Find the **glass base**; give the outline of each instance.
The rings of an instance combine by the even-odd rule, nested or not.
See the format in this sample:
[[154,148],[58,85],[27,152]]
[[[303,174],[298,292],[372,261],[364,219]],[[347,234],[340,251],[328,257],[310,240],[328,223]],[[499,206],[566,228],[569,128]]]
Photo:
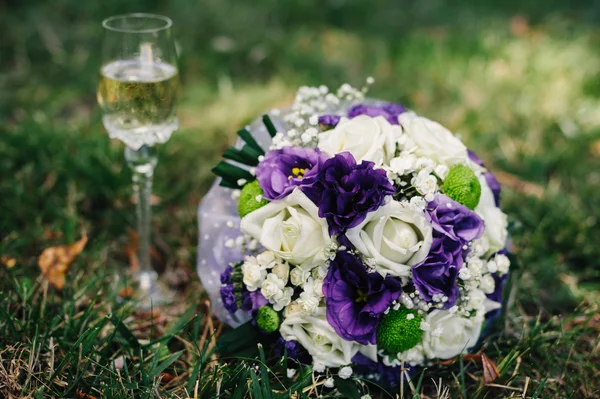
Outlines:
[[151,271],[149,272],[139,272],[118,277],[116,283],[116,290],[118,294],[117,298],[121,302],[130,301],[137,308],[143,310],[147,310],[172,303],[174,299],[174,293],[170,291],[166,285],[158,280],[157,272]]

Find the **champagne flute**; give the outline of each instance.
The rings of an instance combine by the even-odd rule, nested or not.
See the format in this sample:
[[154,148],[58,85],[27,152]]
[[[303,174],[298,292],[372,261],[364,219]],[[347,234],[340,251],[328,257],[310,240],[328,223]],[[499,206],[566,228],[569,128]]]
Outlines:
[[125,157],[133,175],[133,189],[136,200],[137,229],[139,246],[139,270],[135,271],[130,280],[143,308],[168,302],[172,296],[158,280],[158,275],[152,266],[150,255],[150,232],[152,177],[157,160],[155,145],[166,142],[178,127],[178,120],[174,113],[179,89],[179,82],[175,47],[171,33],[172,21],[167,17],[151,14],[135,13],[109,17],[103,21],[104,37],[102,52],[102,63],[97,93],[98,101],[103,113],[103,124],[111,138],[117,138],[126,144]]

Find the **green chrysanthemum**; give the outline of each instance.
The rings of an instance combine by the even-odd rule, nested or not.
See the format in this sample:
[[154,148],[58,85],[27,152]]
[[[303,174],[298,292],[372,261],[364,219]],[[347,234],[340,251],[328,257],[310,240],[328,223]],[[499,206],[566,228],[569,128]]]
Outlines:
[[412,348],[421,342],[423,333],[420,327],[422,317],[418,315],[416,311],[402,307],[397,310],[390,309],[390,311],[381,318],[376,335],[378,348],[382,349],[387,353],[393,355],[404,352]]
[[263,198],[264,193],[262,189],[261,189],[257,180],[255,180],[249,183],[248,183],[242,188],[241,193],[238,204],[238,212],[241,218],[252,212],[260,208],[269,203],[269,201]]
[[263,306],[258,310],[256,319],[257,325],[267,333],[272,333],[278,330],[281,321],[279,315],[272,307],[268,306]]
[[468,167],[464,165],[455,165],[450,170],[442,186],[442,191],[449,197],[473,210],[479,202],[481,191],[481,185],[475,173]]

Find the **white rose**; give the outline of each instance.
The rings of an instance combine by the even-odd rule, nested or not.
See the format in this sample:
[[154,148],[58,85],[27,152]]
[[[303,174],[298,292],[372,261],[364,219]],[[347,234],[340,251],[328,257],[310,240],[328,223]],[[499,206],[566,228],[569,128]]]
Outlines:
[[364,255],[375,260],[379,272],[396,276],[409,276],[411,267],[425,258],[429,252],[432,242],[432,229],[423,212],[417,211],[396,201],[390,201],[389,203],[381,207],[377,211],[369,213],[364,221],[354,228],[348,230],[346,235],[350,242]]
[[[478,312],[473,318],[465,318],[445,310],[435,310],[427,315],[426,319],[431,328],[423,333],[423,346],[425,354],[430,359],[438,358],[441,359],[449,359],[467,351],[476,344],[479,337],[483,321],[483,312]],[[440,333],[439,327],[443,330]]]
[[461,163],[466,163],[468,159],[467,149],[462,142],[443,126],[435,122],[411,112],[407,112],[399,115],[398,120],[403,130],[415,144],[414,153],[418,156],[429,158],[440,164],[450,166]]
[[278,256],[293,264],[309,269],[324,262],[328,258],[327,251],[331,244],[326,221],[318,216],[318,208],[301,190],[295,189],[291,194],[281,200],[275,200],[242,218],[240,227],[242,232],[256,238],[263,247],[274,252]]
[[489,256],[499,251],[505,247],[508,233],[507,228],[508,223],[506,214],[501,211],[495,204],[494,196],[482,174],[479,178],[481,186],[481,193],[480,200],[474,211],[484,220],[485,228],[482,238],[490,244],[485,255]]
[[309,270],[306,270],[300,267],[293,267],[295,268],[291,270],[290,275],[290,280],[293,285],[298,286],[304,284],[307,280],[311,273]]
[[282,280],[278,278],[274,273],[270,273],[262,284],[261,291],[262,294],[267,300],[275,302],[283,296],[283,290],[285,286]]
[[342,339],[327,321],[325,315],[325,308],[323,307],[317,310],[316,314],[312,315],[297,313],[291,315],[284,319],[280,327],[280,332],[283,339],[287,341],[292,340],[299,342],[308,352],[313,358],[313,363],[318,363],[328,367],[341,367],[350,364],[353,356],[357,353],[359,346],[355,343]]
[[335,128],[318,135],[318,147],[324,152],[332,156],[338,153],[345,152],[350,152],[359,164],[362,160],[371,161],[376,163],[388,163],[395,155],[396,146],[395,142],[401,133],[399,126],[390,124],[386,119],[380,116],[374,117],[370,117],[366,115],[360,115],[352,119],[342,118]]
[[251,263],[247,261],[242,265],[243,282],[248,290],[252,292],[260,288],[267,275],[267,271],[256,263]]

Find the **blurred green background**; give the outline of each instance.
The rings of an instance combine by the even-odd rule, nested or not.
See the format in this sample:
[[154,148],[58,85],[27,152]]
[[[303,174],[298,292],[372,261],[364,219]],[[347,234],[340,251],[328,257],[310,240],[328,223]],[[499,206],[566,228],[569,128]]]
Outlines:
[[[0,255],[17,260],[15,267],[0,267],[0,290],[11,291],[19,281],[38,278],[37,256],[47,246],[74,241],[85,228],[91,239],[84,253],[72,267],[72,281],[78,282],[107,265],[120,265],[117,253],[127,240],[125,231],[134,224],[129,175],[122,157],[123,144],[109,140],[101,124],[95,96],[102,33],[101,20],[114,14],[143,11],[166,14],[173,19],[180,59],[183,95],[179,110],[181,128],[161,150],[154,191],[160,202],[154,208],[153,235],[169,262],[195,279],[196,205],[213,180],[209,170],[235,137],[235,131],[268,109],[291,103],[297,86],[325,84],[334,88],[345,82],[360,86],[368,75],[377,79],[369,95],[402,103],[458,133],[504,181],[503,205],[510,218],[514,245],[522,265],[516,273],[517,292],[512,304],[521,317],[596,314],[600,300],[600,13],[600,2],[555,0],[447,1],[256,0],[252,1],[210,0],[141,1],[0,0]],[[576,376],[599,379],[591,359],[582,358]],[[576,348],[583,357],[595,347],[589,343]],[[540,360],[538,368],[550,367]]]

